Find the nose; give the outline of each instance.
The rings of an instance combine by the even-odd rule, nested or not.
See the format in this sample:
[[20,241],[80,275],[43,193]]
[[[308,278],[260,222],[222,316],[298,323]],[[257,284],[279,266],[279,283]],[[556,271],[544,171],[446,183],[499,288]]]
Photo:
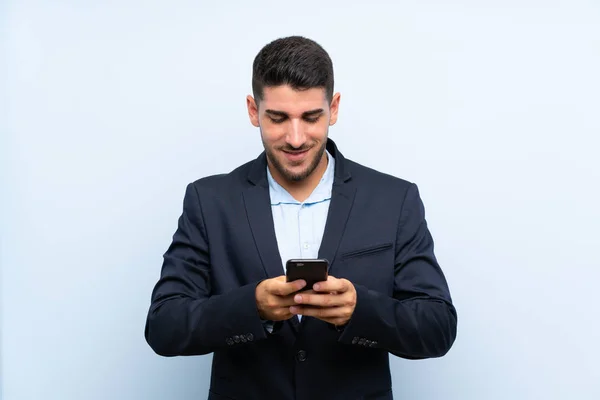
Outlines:
[[286,136],[286,143],[294,148],[301,148],[305,144],[306,140],[306,136],[304,130],[300,121],[296,119],[291,119],[290,129]]

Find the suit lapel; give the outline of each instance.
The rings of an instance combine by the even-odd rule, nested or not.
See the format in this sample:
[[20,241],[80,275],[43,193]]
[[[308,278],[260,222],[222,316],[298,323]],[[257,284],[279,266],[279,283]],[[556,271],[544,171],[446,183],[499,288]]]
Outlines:
[[257,249],[259,253],[267,278],[273,278],[282,275],[284,272],[276,238],[271,208],[268,187],[258,186],[253,186],[244,192],[244,199],[249,222]]
[[342,237],[345,229],[346,223],[350,213],[354,200],[356,189],[353,185],[349,184],[333,185],[332,197],[326,222],[325,230],[319,252],[319,258],[328,259],[330,267],[334,261]]
[[333,263],[352,208],[356,192],[356,184],[351,179],[351,175],[348,168],[349,163],[338,149],[335,143],[329,138],[327,148],[330,153],[334,155],[336,161],[334,175],[335,173],[334,182],[332,188],[332,196],[323,237],[319,251],[319,258],[328,259],[330,267]]

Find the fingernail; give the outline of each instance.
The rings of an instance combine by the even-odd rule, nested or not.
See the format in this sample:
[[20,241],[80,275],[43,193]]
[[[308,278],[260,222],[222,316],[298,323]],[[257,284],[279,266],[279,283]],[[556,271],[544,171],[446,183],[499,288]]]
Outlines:
[[302,296],[300,295],[296,295],[294,299],[294,301],[298,303],[302,302]]
[[290,308],[290,312],[295,314],[296,312],[297,314],[298,308],[293,306],[291,307]]
[[319,290],[320,289],[320,285],[318,284],[316,284],[313,286],[314,290]]

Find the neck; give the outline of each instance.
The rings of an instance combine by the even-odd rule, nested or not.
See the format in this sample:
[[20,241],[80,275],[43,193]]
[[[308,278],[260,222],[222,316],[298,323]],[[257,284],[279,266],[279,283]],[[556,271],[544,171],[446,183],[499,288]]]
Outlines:
[[328,162],[328,157],[325,151],[317,167],[308,177],[300,181],[289,181],[282,176],[273,168],[269,161],[268,165],[274,180],[280,185],[295,199],[300,202],[305,201],[311,194],[318,185],[327,168]]

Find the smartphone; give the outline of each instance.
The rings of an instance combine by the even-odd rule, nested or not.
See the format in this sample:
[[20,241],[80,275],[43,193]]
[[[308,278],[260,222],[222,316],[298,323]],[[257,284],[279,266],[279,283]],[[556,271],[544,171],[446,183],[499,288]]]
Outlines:
[[301,291],[308,290],[312,290],[313,285],[318,282],[327,280],[329,264],[328,260],[324,259],[292,259],[287,261],[286,266],[286,279],[288,283],[300,279],[305,280],[307,284]]

